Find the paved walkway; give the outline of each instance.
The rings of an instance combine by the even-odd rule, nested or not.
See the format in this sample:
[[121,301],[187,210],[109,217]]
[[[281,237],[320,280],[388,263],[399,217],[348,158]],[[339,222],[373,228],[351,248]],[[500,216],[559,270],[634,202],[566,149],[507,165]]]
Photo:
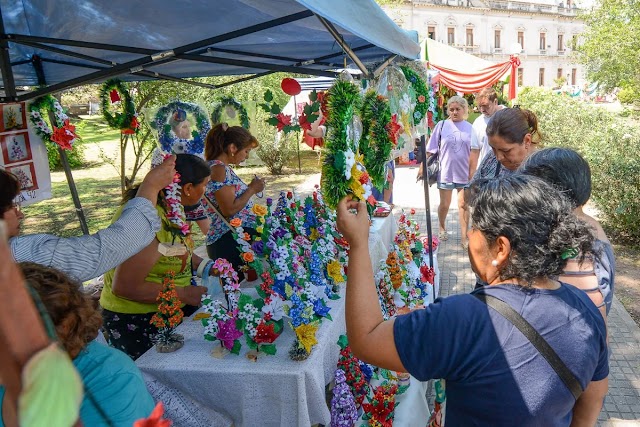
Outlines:
[[[609,392],[599,419],[599,426],[640,426],[640,329],[634,322],[617,298],[614,298],[613,306],[608,318],[609,334],[611,351],[610,360]],[[475,282],[475,277],[469,265],[467,253],[461,248],[456,198],[454,194],[447,220],[448,240],[442,243],[438,252],[438,259],[441,275],[441,296],[444,296],[471,291]],[[402,208],[417,208],[416,219],[421,222],[421,229],[426,234],[426,219],[422,184],[415,184],[416,168],[403,168],[396,168],[396,179],[394,185],[394,200],[396,211]],[[437,208],[439,203],[438,191],[434,185],[430,189],[431,220],[434,233],[438,232]]]

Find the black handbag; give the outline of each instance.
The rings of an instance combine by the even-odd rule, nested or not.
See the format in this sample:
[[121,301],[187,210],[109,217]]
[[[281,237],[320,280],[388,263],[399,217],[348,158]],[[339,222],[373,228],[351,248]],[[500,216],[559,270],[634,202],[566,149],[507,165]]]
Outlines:
[[[439,156],[441,148],[441,134],[444,121],[439,122],[440,127],[439,132],[438,148],[437,152],[428,157],[426,164],[427,168],[428,184],[430,186],[437,182],[440,171],[440,165]],[[437,131],[435,128],[433,132]]]

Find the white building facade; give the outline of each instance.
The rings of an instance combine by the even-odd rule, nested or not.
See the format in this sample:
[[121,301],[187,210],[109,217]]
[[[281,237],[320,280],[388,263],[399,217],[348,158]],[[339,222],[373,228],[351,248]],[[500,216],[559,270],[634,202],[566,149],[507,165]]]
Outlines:
[[583,67],[572,57],[572,49],[584,27],[584,22],[577,17],[577,9],[569,3],[568,7],[565,3],[546,4],[511,0],[412,0],[386,10],[393,20],[403,28],[418,31],[421,40],[427,37],[493,62],[503,62],[509,60],[509,54],[514,53],[519,44],[521,65],[518,70],[518,87],[535,86],[554,87],[556,78],[564,77],[568,85],[584,85]]

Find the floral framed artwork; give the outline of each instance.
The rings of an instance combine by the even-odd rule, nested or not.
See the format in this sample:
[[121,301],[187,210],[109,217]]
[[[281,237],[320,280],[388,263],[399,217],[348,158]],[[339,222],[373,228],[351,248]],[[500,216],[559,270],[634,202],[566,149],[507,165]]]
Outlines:
[[18,130],[26,130],[27,126],[25,107],[25,103],[11,103],[7,104],[3,104],[0,110],[1,119],[0,122],[0,132],[4,132]]
[[0,143],[4,164],[9,165],[32,160],[32,151],[30,142],[28,132],[20,132],[16,133],[8,134],[0,136]]

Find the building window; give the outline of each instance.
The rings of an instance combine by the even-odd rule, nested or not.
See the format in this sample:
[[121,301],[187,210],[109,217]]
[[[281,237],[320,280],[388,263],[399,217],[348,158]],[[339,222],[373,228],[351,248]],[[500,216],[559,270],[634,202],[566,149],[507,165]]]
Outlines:
[[564,45],[563,34],[558,34],[558,46],[557,50],[560,51],[564,51]]
[[428,38],[433,39],[431,40],[436,40],[435,26],[428,26]]
[[546,48],[546,33],[540,33],[539,45],[539,49],[541,50],[545,50]]
[[577,84],[577,69],[575,68],[573,68],[571,74],[571,85],[575,85],[574,86]]
[[455,44],[455,29],[451,27],[450,26],[447,30],[447,42],[450,46],[451,45]]
[[524,32],[522,31],[518,31],[517,36],[517,42],[524,51],[525,46],[524,43]]
[[577,48],[578,44],[578,35],[573,34],[571,44],[571,49],[575,50]]
[[557,73],[557,78],[559,79],[563,77],[563,70],[562,68],[558,68]]
[[466,46],[473,46],[473,29],[471,28],[467,28],[466,31]]
[[499,30],[495,30],[494,33],[494,46],[496,49],[500,49],[501,47],[501,31]]
[[518,86],[522,87],[523,85],[523,68],[518,68],[517,73],[517,82]]
[[544,82],[545,78],[544,80],[545,69],[544,68],[540,68],[539,71],[539,86],[544,86],[545,83]]

